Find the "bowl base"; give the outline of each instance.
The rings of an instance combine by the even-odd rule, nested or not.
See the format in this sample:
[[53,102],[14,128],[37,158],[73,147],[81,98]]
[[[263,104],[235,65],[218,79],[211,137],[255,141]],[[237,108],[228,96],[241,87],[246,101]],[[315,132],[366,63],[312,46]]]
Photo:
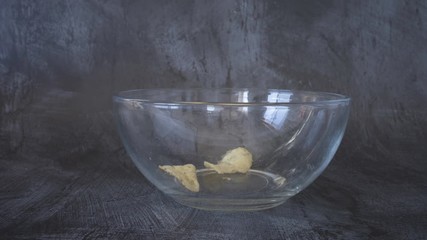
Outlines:
[[275,207],[284,203],[289,198],[280,198],[258,199],[208,199],[181,197],[174,197],[175,201],[183,205],[195,208],[204,210],[221,211],[254,211],[263,210]]
[[176,201],[184,205],[196,208],[208,210],[237,211],[251,211],[271,208],[280,205],[290,197],[296,193],[283,190],[286,185],[286,180],[284,177],[267,172],[251,169],[245,174],[238,173],[228,174],[219,174],[212,170],[208,169],[202,169],[197,171],[197,175],[200,185],[200,192],[193,195],[171,195]]

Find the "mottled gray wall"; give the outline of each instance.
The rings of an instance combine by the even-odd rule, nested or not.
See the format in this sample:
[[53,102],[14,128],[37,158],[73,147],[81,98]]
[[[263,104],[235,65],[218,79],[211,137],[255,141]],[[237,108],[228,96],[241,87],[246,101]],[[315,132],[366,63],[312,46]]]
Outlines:
[[0,27],[0,66],[1,154],[16,152],[34,153],[38,156],[52,154],[52,145],[57,152],[117,149],[120,145],[111,124],[111,95],[118,90],[153,87],[247,87],[280,88],[329,91],[350,95],[353,99],[352,117],[347,138],[357,145],[368,141],[370,145],[378,135],[392,135],[403,130],[411,139],[426,138],[426,129],[414,131],[426,123],[427,81],[427,15],[424,1],[213,1],[34,1],[2,0],[1,4]]
[[[317,1],[300,0],[284,1],[227,0],[160,1],[0,0],[0,178],[3,182],[0,189],[0,230],[8,231],[10,236],[36,231],[30,238],[65,232],[72,226],[83,236],[139,226],[143,234],[151,232],[141,222],[154,224],[154,229],[176,226],[184,232],[191,228],[208,229],[211,225],[199,220],[207,217],[196,211],[178,209],[178,205],[154,205],[163,198],[148,185],[138,186],[143,179],[130,162],[123,149],[115,130],[111,110],[111,96],[121,89],[167,87],[253,87],[329,91],[352,96],[352,111],[348,129],[336,157],[323,176],[290,204],[295,225],[282,226],[283,215],[272,218],[274,211],[259,215],[242,215],[236,219],[214,214],[222,233],[231,238],[238,233],[256,239],[255,233],[248,232],[238,222],[250,224],[265,233],[268,225],[280,229],[265,236],[273,238],[330,236],[331,232],[342,238],[391,233],[402,238],[416,239],[427,214],[425,177],[427,149],[427,7],[424,0],[348,1],[329,0]],[[117,193],[123,195],[126,201],[102,202]],[[214,237],[199,229],[199,240]],[[146,200],[152,202],[143,209],[137,207]],[[229,228],[220,224],[225,218],[233,227]],[[180,222],[181,211],[189,216]],[[293,235],[299,226],[303,235]],[[136,200],[143,192],[147,198]],[[90,229],[100,227],[99,233]],[[325,191],[333,197],[322,195]],[[123,204],[134,207],[122,208]]]

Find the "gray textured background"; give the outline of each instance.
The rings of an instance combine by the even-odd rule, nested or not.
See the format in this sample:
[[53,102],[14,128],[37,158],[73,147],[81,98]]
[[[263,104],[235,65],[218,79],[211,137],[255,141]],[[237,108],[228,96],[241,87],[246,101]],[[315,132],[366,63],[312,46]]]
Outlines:
[[[427,41],[427,6],[425,1],[307,1],[266,1],[244,0],[214,1],[102,1],[48,0],[42,1],[0,0],[0,238],[64,238],[78,239],[93,238],[240,239],[423,239],[427,238]],[[159,192],[137,171],[124,151],[116,133],[111,114],[111,95],[120,90],[152,87],[254,87],[330,91],[349,95],[353,98],[351,118],[342,145],[330,166],[315,183],[283,205],[271,210],[247,213],[206,212],[181,206]]]

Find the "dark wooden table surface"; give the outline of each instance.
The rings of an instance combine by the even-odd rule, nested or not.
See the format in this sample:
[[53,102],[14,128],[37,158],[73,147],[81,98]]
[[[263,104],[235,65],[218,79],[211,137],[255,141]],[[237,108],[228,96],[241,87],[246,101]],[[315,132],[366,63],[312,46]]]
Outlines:
[[95,152],[68,156],[67,159],[48,159],[35,163],[30,155],[27,159],[7,159],[1,161],[0,174],[0,232],[4,239],[130,239],[134,238],[147,239],[153,238],[168,239],[425,239],[427,235],[427,192],[425,168],[425,150],[418,155],[408,151],[400,146],[393,146],[393,151],[384,154],[365,148],[346,152],[340,151],[326,172],[309,187],[281,206],[268,210],[253,212],[212,212],[193,209],[180,205],[158,191],[132,166],[122,150],[110,155]]
[[[211,1],[42,1],[0,0],[0,239],[305,239],[427,239],[427,9],[425,1],[255,1],[251,0]],[[351,116],[345,137],[334,159],[326,170],[313,184],[281,206],[269,210],[254,212],[211,212],[192,209],[178,204],[154,188],[136,169],[125,152],[115,130],[111,110],[111,96],[119,90],[152,87],[246,87],[279,88],[336,92],[352,96]]]

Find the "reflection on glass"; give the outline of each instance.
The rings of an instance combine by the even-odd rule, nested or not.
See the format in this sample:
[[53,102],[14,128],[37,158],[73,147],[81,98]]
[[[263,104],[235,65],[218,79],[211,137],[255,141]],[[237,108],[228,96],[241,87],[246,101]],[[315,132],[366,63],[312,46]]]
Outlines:
[[[264,122],[272,126],[276,129],[280,129],[283,125],[287,116],[289,110],[288,107],[266,106],[266,110],[264,114]],[[267,99],[268,103],[290,102],[289,101],[291,96],[289,93],[279,92],[273,92],[268,95]]]
[[[249,91],[247,90],[243,91],[242,91],[238,93],[238,102],[241,103],[248,103],[249,101],[248,96]],[[240,111],[244,113],[247,113],[248,111],[248,107],[246,106],[247,107],[243,107],[239,108]]]
[[170,110],[177,109],[180,107],[177,105],[154,105],[155,108],[160,109],[168,109]]
[[211,105],[207,105],[207,110],[208,112],[212,112],[215,111],[215,106]]

